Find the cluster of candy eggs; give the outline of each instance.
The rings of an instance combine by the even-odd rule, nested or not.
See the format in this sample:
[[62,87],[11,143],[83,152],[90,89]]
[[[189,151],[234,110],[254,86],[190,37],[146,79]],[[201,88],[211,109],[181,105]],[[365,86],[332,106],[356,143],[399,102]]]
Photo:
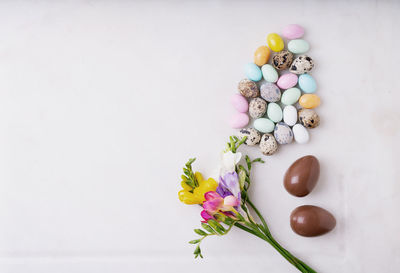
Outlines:
[[[267,37],[267,46],[260,46],[254,53],[254,63],[248,63],[245,67],[246,78],[240,81],[238,87],[239,92],[232,97],[231,102],[237,112],[231,119],[230,124],[232,128],[239,129],[239,137],[247,136],[246,144],[251,146],[259,144],[261,152],[266,155],[272,155],[278,150],[278,144],[288,144],[294,140],[300,144],[308,142],[309,134],[306,128],[314,128],[319,125],[320,119],[314,109],[320,105],[320,98],[315,94],[317,87],[315,80],[309,73],[314,68],[314,63],[311,57],[304,55],[309,49],[309,45],[303,38],[304,30],[301,26],[293,24],[285,27],[281,35],[289,40],[286,51],[284,47],[284,41],[277,33],[270,33]],[[250,121],[249,115],[253,120],[253,128],[246,128]],[[268,62],[270,58],[271,50],[275,52],[270,65]]]

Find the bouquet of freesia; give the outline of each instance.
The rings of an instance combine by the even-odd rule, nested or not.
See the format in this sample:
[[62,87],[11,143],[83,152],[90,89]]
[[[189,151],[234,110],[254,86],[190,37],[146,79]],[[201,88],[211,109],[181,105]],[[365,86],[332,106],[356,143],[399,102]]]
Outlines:
[[[258,162],[264,163],[261,158],[252,160],[246,155],[244,158],[246,163],[244,167],[240,162],[242,154],[236,150],[246,141],[246,137],[240,139],[235,136],[231,136],[230,139],[221,155],[221,163],[218,182],[212,178],[204,179],[201,173],[192,171],[192,163],[196,160],[193,158],[188,161],[183,169],[183,172],[181,185],[183,189],[178,192],[179,200],[186,204],[196,204],[202,206],[201,216],[203,219],[201,224],[201,228],[193,230],[201,237],[188,242],[196,246],[194,252],[195,258],[199,257],[203,258],[200,246],[201,242],[206,238],[210,236],[222,236],[228,233],[234,226],[254,235],[267,242],[271,245],[287,260],[298,269],[302,272],[317,272],[302,261],[297,258],[279,244],[273,237],[270,232],[267,224],[261,213],[251,201],[248,195],[248,190],[251,184],[251,176],[250,174],[253,164]],[[252,215],[250,209],[256,214],[259,221]]]

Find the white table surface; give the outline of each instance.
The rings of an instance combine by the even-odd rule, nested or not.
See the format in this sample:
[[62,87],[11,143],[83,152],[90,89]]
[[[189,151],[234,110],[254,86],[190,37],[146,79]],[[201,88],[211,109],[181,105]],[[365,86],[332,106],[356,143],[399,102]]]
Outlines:
[[[243,64],[252,61],[253,50],[264,44],[268,32],[279,32],[289,22],[303,25],[312,48],[309,54],[317,62],[313,74],[319,85],[321,126],[311,132],[311,142],[305,145],[293,144],[281,147],[279,153],[266,159],[266,164],[255,167],[252,194],[254,201],[266,217],[277,240],[320,272],[400,272],[400,176],[399,167],[400,107],[399,79],[400,5],[398,1],[299,1],[247,2],[219,1],[199,2],[57,1],[1,1],[0,9],[0,272],[39,273],[122,272],[298,272],[267,244],[239,230],[233,230],[227,237],[207,239],[202,246],[205,259],[195,261],[188,241],[197,237],[192,230],[199,226],[199,207],[182,205],[177,199],[181,167],[190,156],[199,158],[194,166],[206,175],[214,168],[227,137],[235,132],[225,122],[233,112],[229,99],[243,75]],[[329,234],[315,238],[303,238],[293,233],[289,225],[289,214],[295,207],[304,204],[319,205],[331,211],[337,219],[337,227]],[[282,180],[285,170],[296,158],[308,154],[315,154],[321,162],[321,177],[315,190],[305,198],[294,198],[283,189]],[[242,151],[258,157],[258,150],[245,147]]]

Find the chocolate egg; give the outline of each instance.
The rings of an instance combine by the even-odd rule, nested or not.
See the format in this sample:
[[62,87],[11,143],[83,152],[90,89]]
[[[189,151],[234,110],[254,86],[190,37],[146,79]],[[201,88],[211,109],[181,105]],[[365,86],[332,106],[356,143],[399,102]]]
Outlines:
[[316,157],[309,155],[300,158],[293,163],[286,172],[284,178],[284,186],[289,193],[297,197],[301,197],[305,196],[311,192],[315,186],[319,177],[320,169],[319,163]]
[[322,235],[332,230],[336,226],[336,221],[334,217],[331,213],[324,209],[317,206],[307,205],[297,207],[291,214],[290,219],[290,224],[293,231],[299,235],[307,237],[312,237]]

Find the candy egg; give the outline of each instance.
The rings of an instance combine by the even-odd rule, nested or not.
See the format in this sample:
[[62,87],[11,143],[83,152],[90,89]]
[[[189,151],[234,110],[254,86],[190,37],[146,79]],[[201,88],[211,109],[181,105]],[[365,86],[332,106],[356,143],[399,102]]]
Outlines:
[[254,121],[254,128],[260,132],[265,133],[269,133],[273,131],[275,126],[275,124],[270,120],[266,118],[259,118]]
[[284,70],[288,68],[289,68],[293,61],[294,57],[292,53],[288,51],[284,50],[280,52],[273,56],[272,60],[272,64],[276,69],[280,70]]
[[252,128],[249,128],[245,129],[241,129],[239,132],[239,137],[242,138],[246,136],[247,137],[244,143],[247,145],[252,146],[253,146],[260,142],[261,136],[261,134],[256,130]]
[[284,186],[287,191],[291,194],[298,197],[302,197],[308,195],[312,191],[316,184],[318,180],[320,172],[320,167],[318,159],[315,156],[309,155],[302,157],[298,159],[289,167],[284,176]]
[[278,79],[278,74],[274,67],[273,66],[269,64],[266,64],[261,67],[263,68],[261,68],[264,79],[268,82],[275,83]]
[[252,118],[258,118],[262,117],[265,113],[267,109],[267,105],[266,101],[260,98],[252,98],[249,105],[249,113]]
[[282,39],[278,34],[274,33],[269,33],[267,37],[267,43],[270,49],[276,52],[282,51],[284,47],[284,43]]
[[298,76],[296,74],[290,73],[286,73],[288,74],[282,74],[284,75],[280,76],[277,82],[277,84],[280,88],[284,89],[288,89],[295,86],[296,85],[298,80]]
[[307,237],[312,237],[322,235],[332,230],[336,226],[336,221],[333,215],[328,211],[322,208],[316,206],[308,205],[298,206],[291,214],[290,217],[290,224],[293,231],[299,235]]
[[286,105],[290,105],[296,103],[299,99],[301,95],[301,91],[298,88],[294,87],[289,89],[288,89],[283,93],[281,98],[281,102]]
[[298,80],[298,84],[301,90],[305,93],[313,93],[316,91],[317,87],[316,83],[314,79],[311,75],[307,74],[303,74],[301,75],[300,75]]
[[270,155],[274,154],[277,150],[278,149],[278,145],[273,135],[271,134],[265,134],[261,136],[260,147],[261,152],[265,155]]
[[306,55],[301,55],[294,60],[290,67],[290,72],[297,74],[301,74],[309,72],[313,69],[314,65],[312,58]]
[[240,81],[238,85],[238,89],[241,95],[242,95],[247,98],[254,98],[259,96],[259,91],[258,87],[256,83],[248,79],[244,79]]
[[231,103],[235,109],[239,112],[243,113],[247,112],[249,107],[247,99],[242,96],[243,95],[238,94],[234,94],[231,98]]
[[262,78],[262,74],[261,70],[256,64],[252,63],[249,63],[245,65],[245,74],[247,78],[251,80],[256,82],[261,80]]
[[279,144],[286,144],[291,143],[293,139],[293,135],[292,131],[289,126],[282,122],[279,122],[275,127],[274,132],[274,136],[276,140]]
[[278,122],[282,120],[282,110],[280,106],[278,104],[274,103],[269,103],[268,105],[267,114],[269,119],[274,122]]
[[307,130],[303,125],[299,124],[295,124],[292,129],[295,141],[300,144],[303,144],[308,142],[309,140],[309,134]]
[[254,57],[254,63],[259,66],[262,66],[267,63],[270,56],[270,49],[266,46],[259,46],[255,52]]
[[260,94],[262,98],[269,102],[276,102],[280,100],[281,96],[281,92],[279,88],[273,83],[268,82],[264,82],[266,83],[261,84],[260,90]]
[[[320,104],[320,99],[317,95],[313,94],[304,94],[300,97],[299,102],[299,104],[304,108],[310,109],[318,107]],[[283,99],[283,96],[282,97]]]
[[288,44],[288,50],[293,53],[296,54],[302,54],[306,53],[309,49],[310,47],[307,41],[306,41],[302,39],[294,39],[296,40],[291,40]]
[[232,116],[229,122],[230,126],[235,129],[237,129],[245,127],[249,122],[249,116],[245,113],[236,113],[236,114]]
[[288,105],[284,107],[283,112],[283,120],[287,125],[292,126],[296,124],[297,120],[297,110],[294,106],[290,105]]
[[299,112],[299,120],[302,125],[307,128],[314,128],[318,126],[320,122],[320,119],[317,113],[312,109],[301,109]]
[[294,24],[289,24],[283,29],[282,34],[285,38],[292,40],[292,39],[296,39],[301,38],[304,34],[304,29],[300,25]]

